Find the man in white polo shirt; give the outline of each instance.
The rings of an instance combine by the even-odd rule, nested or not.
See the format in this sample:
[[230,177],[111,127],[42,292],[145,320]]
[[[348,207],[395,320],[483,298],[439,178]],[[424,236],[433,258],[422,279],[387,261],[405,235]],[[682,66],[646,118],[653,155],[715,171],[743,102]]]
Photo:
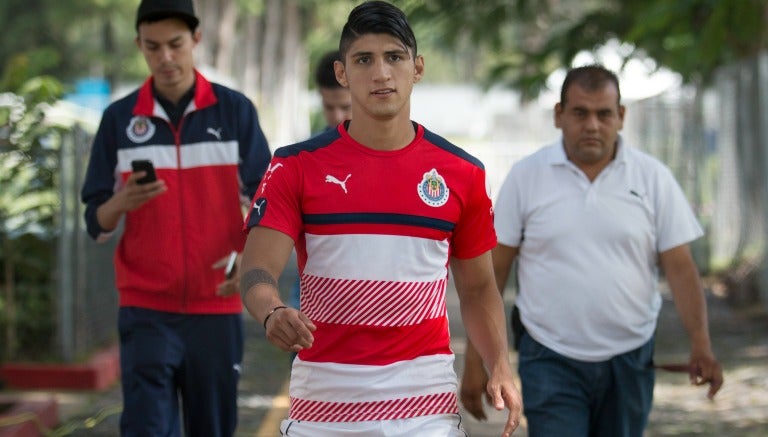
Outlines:
[[[513,262],[517,259],[519,291],[515,304],[519,313],[519,368],[529,436],[642,436],[651,407],[654,382],[653,351],[656,322],[662,301],[657,286],[659,265],[663,270],[690,341],[689,371],[692,384],[708,384],[711,399],[723,384],[722,370],[712,351],[708,332],[706,304],[696,265],[690,253],[689,243],[704,234],[684,195],[668,168],[655,158],[625,144],[619,133],[625,116],[616,75],[599,65],[574,68],[566,76],[555,111],[555,125],[562,130],[562,140],[537,152],[513,166],[500,191],[494,211],[498,243],[492,254],[498,287],[503,291]],[[483,419],[481,396],[487,378],[475,351],[469,348],[461,393],[462,402],[471,414]]]

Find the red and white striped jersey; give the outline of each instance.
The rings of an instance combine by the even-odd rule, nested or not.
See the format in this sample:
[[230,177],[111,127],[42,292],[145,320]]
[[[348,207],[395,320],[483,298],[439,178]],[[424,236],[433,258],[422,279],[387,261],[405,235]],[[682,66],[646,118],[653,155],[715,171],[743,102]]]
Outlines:
[[277,150],[253,201],[245,227],[264,226],[283,232],[295,240],[301,281],[301,310],[317,325],[313,347],[300,352],[292,367],[290,419],[329,422],[384,420],[457,412],[456,387],[445,300],[449,256],[465,259],[482,255],[496,244],[491,203],[487,193],[482,163],[461,149],[415,123],[416,137],[407,147],[394,151],[376,151],[361,145],[349,136],[344,125],[304,142]]

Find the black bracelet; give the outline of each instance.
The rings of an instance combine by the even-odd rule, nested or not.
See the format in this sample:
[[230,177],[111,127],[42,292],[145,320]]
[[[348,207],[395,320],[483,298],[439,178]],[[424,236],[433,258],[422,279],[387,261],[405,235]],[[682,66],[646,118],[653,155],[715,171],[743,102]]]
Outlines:
[[272,309],[265,318],[263,322],[263,325],[265,332],[268,319],[278,310],[281,309],[286,309],[289,307],[282,305],[281,306],[277,306]]

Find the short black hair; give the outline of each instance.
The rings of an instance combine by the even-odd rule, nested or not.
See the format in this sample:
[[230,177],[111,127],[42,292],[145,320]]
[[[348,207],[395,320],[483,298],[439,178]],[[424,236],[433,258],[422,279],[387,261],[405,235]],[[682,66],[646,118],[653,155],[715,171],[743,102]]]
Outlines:
[[617,91],[617,104],[621,105],[621,97],[618,78],[616,74],[610,70],[599,64],[593,64],[570,69],[565,78],[561,89],[560,100],[560,105],[565,106],[566,102],[566,95],[569,88],[575,84],[588,91],[599,91],[610,83],[614,84]]
[[333,50],[325,53],[321,58],[315,70],[315,82],[317,87],[327,89],[342,88],[342,85],[337,81],[335,73],[334,62],[337,61],[341,61],[339,50]]
[[347,52],[352,43],[362,36],[369,34],[386,34],[395,37],[411,50],[414,58],[417,54],[417,43],[412,29],[403,11],[391,4],[383,1],[367,1],[355,7],[350,13],[347,21],[342,30],[339,46],[339,52],[343,62]]

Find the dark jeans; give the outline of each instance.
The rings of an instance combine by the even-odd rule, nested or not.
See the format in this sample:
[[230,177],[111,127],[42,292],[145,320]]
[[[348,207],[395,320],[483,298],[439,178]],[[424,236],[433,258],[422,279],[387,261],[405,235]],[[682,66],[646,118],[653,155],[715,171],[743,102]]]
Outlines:
[[124,406],[120,425],[122,437],[175,437],[181,434],[179,410],[183,410],[184,428],[186,436],[227,437],[234,435],[237,423],[237,390],[243,354],[243,323],[241,314],[209,315],[176,314],[131,307],[126,307],[119,310],[119,321],[121,374]]
[[545,347],[533,339],[527,332],[522,335],[519,353],[519,372],[522,383],[522,393],[529,437],[641,437],[646,426],[652,403],[655,375],[652,362],[654,339],[637,349],[601,362],[584,362],[565,357]]

